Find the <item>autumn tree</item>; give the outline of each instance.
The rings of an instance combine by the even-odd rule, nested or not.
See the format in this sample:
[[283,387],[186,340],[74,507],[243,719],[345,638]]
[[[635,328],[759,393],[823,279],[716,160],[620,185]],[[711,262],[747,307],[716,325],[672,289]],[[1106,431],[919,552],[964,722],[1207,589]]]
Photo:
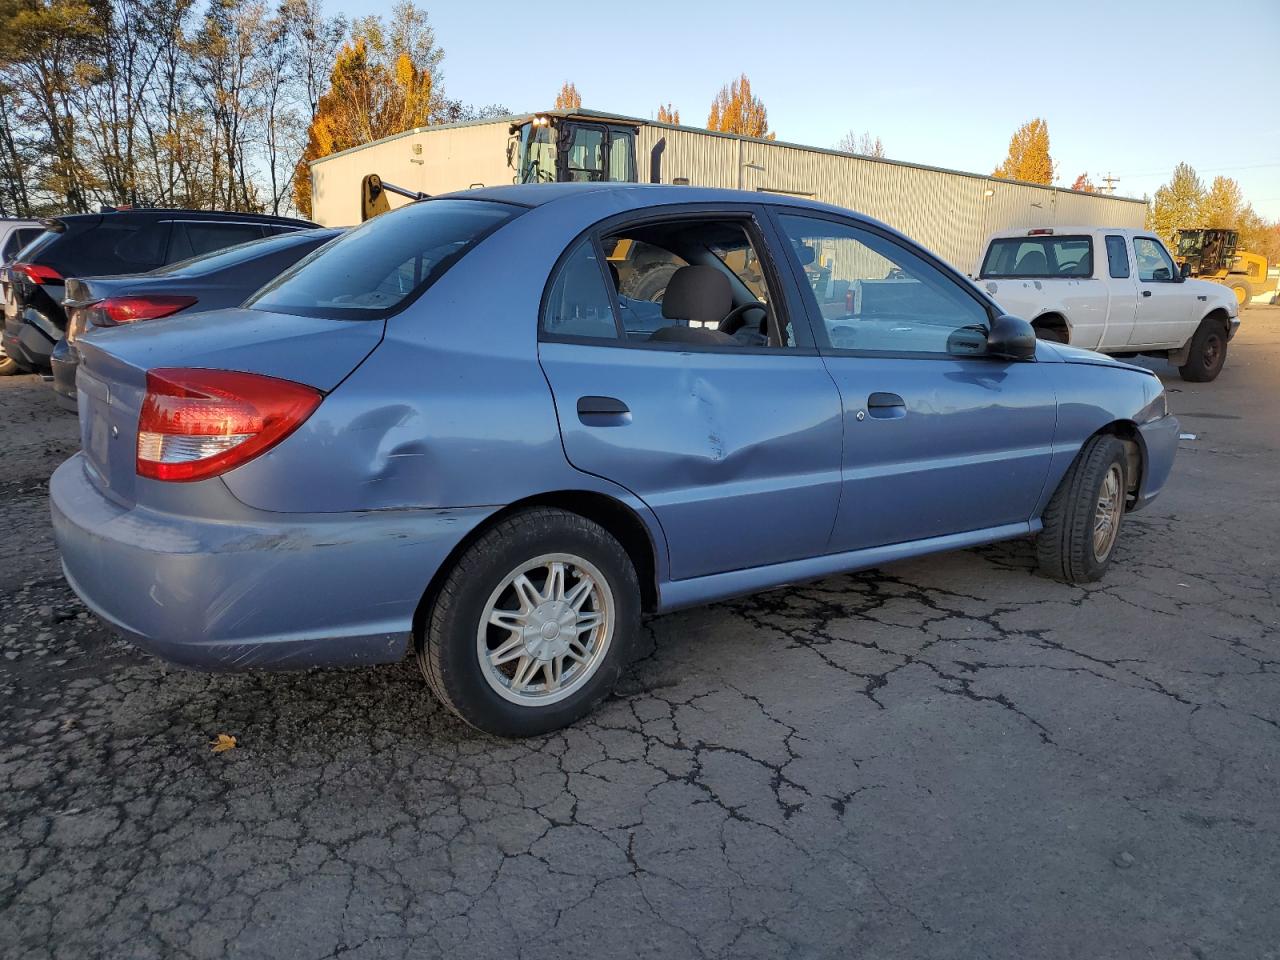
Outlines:
[[409,2],[395,7],[393,23],[388,27],[377,17],[368,17],[353,23],[353,38],[338,51],[331,73],[329,89],[321,96],[294,179],[294,204],[305,217],[311,214],[311,187],[308,164],[321,157],[428,124],[445,110],[446,102],[438,86],[439,66],[444,52],[437,46],[424,14]]
[[859,133],[851,128],[840,140],[834,148],[841,152],[855,154],[877,158],[885,158],[883,143],[879,137],[874,137],[867,131]]
[[994,172],[995,177],[1048,185],[1054,181],[1054,165],[1050,153],[1050,140],[1046,122],[1039,117],[1021,125],[1011,138],[1006,159]]
[[680,115],[678,109],[674,109],[669,102],[665,105],[659,105],[657,113],[657,122],[675,125],[680,125]]
[[1244,206],[1240,186],[1234,179],[1218,175],[1213,181],[1208,191],[1204,196],[1199,206],[1199,225],[1207,228],[1230,229],[1237,229]]
[[1201,208],[1205,198],[1205,192],[1201,181],[1192,167],[1184,162],[1177,165],[1169,182],[1157,189],[1147,220],[1147,227],[1167,242],[1172,241],[1178,229],[1199,227],[1203,225]]
[[1089,177],[1087,171],[1080,174],[1073,182],[1070,189],[1074,191],[1090,193],[1098,192],[1096,186]]
[[554,110],[573,111],[581,109],[582,101],[575,85],[565,80],[556,98],[554,105]]
[[769,131],[766,109],[760,99],[752,94],[750,82],[745,73],[722,88],[712,103],[707,123],[707,129],[764,139],[775,139],[775,134]]

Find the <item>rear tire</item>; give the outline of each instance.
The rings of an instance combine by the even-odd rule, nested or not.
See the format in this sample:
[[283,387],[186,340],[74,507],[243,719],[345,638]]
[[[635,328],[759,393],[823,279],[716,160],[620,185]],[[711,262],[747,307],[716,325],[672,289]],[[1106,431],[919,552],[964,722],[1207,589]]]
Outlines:
[[1060,483],[1043,515],[1043,529],[1036,542],[1038,568],[1046,576],[1073,584],[1095,581],[1101,578],[1110,564],[1118,540],[1127,492],[1127,459],[1123,443],[1115,437],[1099,434],[1087,442]]
[[1218,321],[1209,319],[1202,321],[1191,341],[1187,362],[1178,368],[1182,379],[1189,382],[1209,382],[1215,380],[1225,364],[1228,346],[1227,332],[1223,324]]
[[536,508],[507,517],[475,541],[449,571],[432,604],[417,651],[419,664],[432,691],[453,713],[478,730],[503,737],[527,737],[563,728],[591,712],[612,690],[635,647],[642,602],[636,572],[627,552],[603,527],[576,514],[554,508]]

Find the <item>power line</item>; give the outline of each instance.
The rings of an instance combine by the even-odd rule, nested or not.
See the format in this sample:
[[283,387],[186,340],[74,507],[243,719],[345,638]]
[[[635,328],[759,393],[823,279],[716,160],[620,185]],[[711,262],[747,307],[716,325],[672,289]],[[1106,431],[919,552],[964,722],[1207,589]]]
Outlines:
[[[1225,172],[1276,167],[1280,167],[1280,162],[1268,162],[1258,164],[1203,168],[1193,166],[1197,173],[1202,172]],[[1131,177],[1156,176],[1171,172],[1168,168],[1138,173],[1127,173],[1121,175]]]

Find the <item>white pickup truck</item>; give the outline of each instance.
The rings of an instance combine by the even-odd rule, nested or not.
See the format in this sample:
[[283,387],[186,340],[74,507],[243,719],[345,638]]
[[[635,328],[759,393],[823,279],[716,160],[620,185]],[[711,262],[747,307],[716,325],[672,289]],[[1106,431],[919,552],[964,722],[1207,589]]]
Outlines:
[[1228,343],[1239,327],[1237,300],[1230,289],[1218,284],[1186,278],[1160,240],[1148,232],[1117,228],[1055,227],[1004,231],[991,236],[976,280],[1008,313],[1029,320],[1040,338],[1111,354],[1161,356],[1178,367],[1183,380],[1208,381],[1215,379],[1225,363]]

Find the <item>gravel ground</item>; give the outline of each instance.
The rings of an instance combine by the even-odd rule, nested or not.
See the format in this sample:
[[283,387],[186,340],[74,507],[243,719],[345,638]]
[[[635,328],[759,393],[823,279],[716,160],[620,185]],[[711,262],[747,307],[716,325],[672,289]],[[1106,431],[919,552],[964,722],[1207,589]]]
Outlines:
[[[1116,562],[1104,583],[1077,589],[1038,578],[1026,542],[915,561],[656,619],[647,624],[648,649],[598,715],[561,734],[515,744],[484,738],[459,725],[434,704],[411,663],[357,671],[211,676],[170,669],[112,638],[62,583],[47,519],[45,478],[76,446],[75,418],[57,412],[48,386],[31,377],[0,380],[0,612],[0,957],[13,958],[731,957],[1280,958],[1280,589],[1276,545],[1280,530],[1280,308],[1252,307],[1219,382],[1193,386],[1159,363],[1186,432],[1170,487],[1149,510],[1128,518]],[[215,754],[209,742],[225,732],[237,747]]]

